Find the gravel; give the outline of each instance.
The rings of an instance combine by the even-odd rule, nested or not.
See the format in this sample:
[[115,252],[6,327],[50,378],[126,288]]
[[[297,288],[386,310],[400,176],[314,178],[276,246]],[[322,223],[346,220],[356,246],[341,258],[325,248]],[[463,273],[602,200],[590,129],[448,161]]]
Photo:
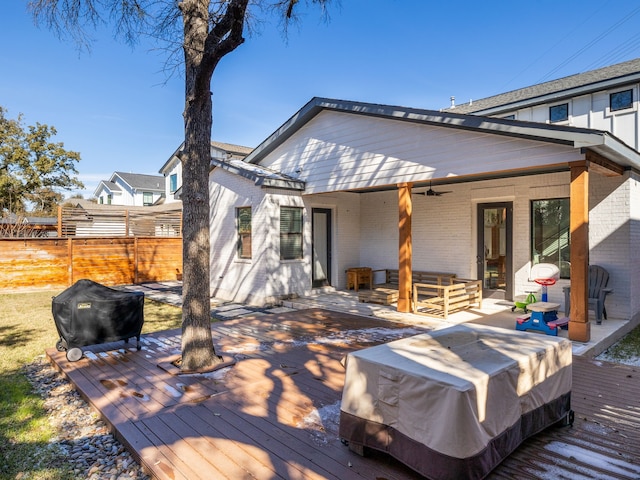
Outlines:
[[68,466],[77,479],[105,480],[150,479],[148,475],[144,474],[140,466],[120,442],[115,439],[106,425],[81,397],[70,383],[41,356],[36,361],[24,367],[24,373],[31,383],[35,392],[44,399],[44,405],[51,423],[57,429],[57,436],[52,439],[48,447],[53,450],[61,465]]

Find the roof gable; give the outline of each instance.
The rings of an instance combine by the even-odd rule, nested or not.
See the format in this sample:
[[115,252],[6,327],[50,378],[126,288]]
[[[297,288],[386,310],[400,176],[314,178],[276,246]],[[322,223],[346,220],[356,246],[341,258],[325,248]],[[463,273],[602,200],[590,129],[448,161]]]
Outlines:
[[608,132],[591,129],[496,118],[394,106],[347,101],[315,97],[303,107],[247,156],[243,161],[259,164],[273,151],[322,112],[336,112],[356,116],[372,117],[410,124],[430,125],[447,129],[465,130],[483,134],[499,135],[565,145],[575,148],[589,148],[607,158],[618,162],[622,165],[640,168],[640,155]]
[[294,115],[241,162],[228,165],[226,170],[258,182],[259,174],[248,169],[246,164],[252,164],[304,184],[305,194],[341,191],[367,191],[394,188],[400,183],[411,182],[417,187],[426,186],[432,181],[437,184],[546,172],[568,171],[571,162],[584,160],[587,149],[624,167],[640,169],[640,154],[607,132],[590,129],[409,108],[320,98],[314,98]]
[[640,58],[614,65],[573,75],[507,92],[448,108],[443,111],[465,114],[478,112],[495,114],[501,111],[512,110],[517,107],[550,101],[554,101],[577,95],[637,82],[640,78]]
[[[245,158],[253,149],[250,147],[215,141],[211,140],[212,155],[221,158],[221,155],[213,155],[213,151],[221,153],[225,153],[228,158],[239,159]],[[184,148],[184,141],[173,153],[161,168],[160,167],[159,173],[166,175],[179,160],[178,155]]]

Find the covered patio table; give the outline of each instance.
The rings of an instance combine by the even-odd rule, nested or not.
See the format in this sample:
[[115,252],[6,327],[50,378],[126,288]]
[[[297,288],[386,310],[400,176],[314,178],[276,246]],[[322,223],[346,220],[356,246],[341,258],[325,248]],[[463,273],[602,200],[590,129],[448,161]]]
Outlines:
[[346,357],[346,374],[340,413],[340,436],[355,452],[364,453],[364,446],[386,452],[430,479],[482,479],[525,439],[558,422],[567,422],[572,416],[570,405],[572,374],[572,343],[566,339],[473,324],[463,324],[391,342],[351,353]]

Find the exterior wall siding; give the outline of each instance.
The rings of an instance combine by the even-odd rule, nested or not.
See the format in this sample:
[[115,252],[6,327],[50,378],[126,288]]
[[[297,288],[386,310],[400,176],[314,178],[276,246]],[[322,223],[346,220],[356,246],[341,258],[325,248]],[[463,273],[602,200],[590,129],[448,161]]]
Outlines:
[[[273,189],[261,189],[246,179],[215,168],[210,181],[211,210],[211,296],[260,305],[277,302],[284,297],[308,295],[311,291],[312,273],[311,269],[312,233],[311,216],[313,208],[328,208],[332,210],[332,241],[333,247],[331,284],[337,288],[345,288],[346,282],[344,272],[349,267],[358,265],[360,248],[360,194],[342,193],[330,196],[308,196],[303,198],[299,193]],[[279,206],[294,206],[303,207],[303,259],[282,261],[279,252]],[[252,206],[252,259],[238,259],[236,251],[235,209],[242,206]]]
[[[640,311],[640,174],[636,173],[631,173],[628,181],[629,187],[629,256],[626,263],[628,266],[629,272],[626,278],[630,289],[629,293],[630,297],[630,310],[633,314]],[[617,281],[621,283],[625,281],[625,277]]]
[[[560,124],[608,131],[637,151],[640,147],[640,121],[638,117],[638,106],[640,102],[640,91],[638,83],[626,86],[579,96],[569,99],[556,101],[519,109],[512,112],[503,112],[495,116],[502,117],[512,114],[519,120],[549,123],[549,107],[556,104],[569,103],[569,120]],[[609,108],[610,93],[632,89],[634,104],[632,108],[611,112]]]
[[431,178],[441,178],[453,175],[464,175],[580,160],[580,154],[571,147],[491,134],[472,132],[460,129],[447,128],[332,112],[322,112],[271,153],[260,165],[298,178],[307,182],[307,194],[340,191],[406,182],[427,181]]
[[176,184],[178,189],[182,186],[182,164],[179,160],[173,163],[173,164],[170,170],[165,173],[165,198],[167,203],[175,202],[180,200],[175,198],[174,194],[171,190],[171,185],[170,181],[171,175],[176,174],[177,176],[177,180]]

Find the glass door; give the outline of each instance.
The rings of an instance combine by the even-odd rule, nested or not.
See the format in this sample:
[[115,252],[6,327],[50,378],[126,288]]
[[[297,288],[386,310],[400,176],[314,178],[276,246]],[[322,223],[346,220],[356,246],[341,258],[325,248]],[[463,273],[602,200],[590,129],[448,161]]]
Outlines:
[[478,211],[477,227],[478,235],[478,249],[477,254],[478,276],[483,282],[483,297],[496,297],[511,300],[513,295],[512,279],[512,202],[502,202],[502,203],[478,204]]
[[312,287],[316,288],[330,285],[331,271],[331,209],[326,209],[314,208],[312,211],[312,249],[313,253],[312,268]]

